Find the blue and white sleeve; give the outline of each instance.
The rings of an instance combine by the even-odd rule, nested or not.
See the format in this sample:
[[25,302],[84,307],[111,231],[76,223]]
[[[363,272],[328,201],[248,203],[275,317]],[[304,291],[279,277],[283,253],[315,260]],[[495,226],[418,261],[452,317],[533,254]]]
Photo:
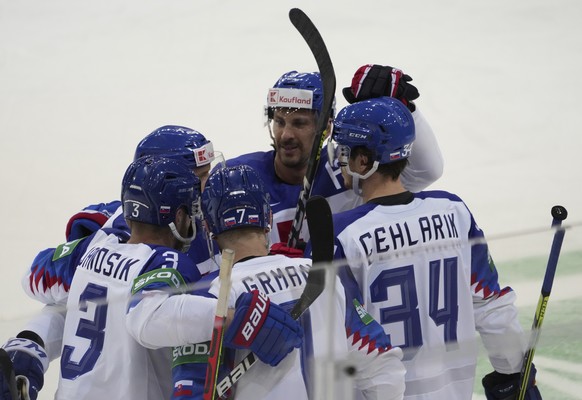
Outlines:
[[495,370],[501,373],[510,374],[520,371],[524,352],[524,342],[523,331],[518,319],[518,311],[515,305],[516,295],[511,287],[500,287],[497,270],[485,241],[483,232],[479,228],[471,216],[471,228],[469,232],[469,238],[473,243],[471,250],[471,284],[473,295],[473,306],[475,321],[475,328],[479,332],[490,361]]
[[384,399],[397,400],[403,398],[405,386],[405,367],[401,360],[403,356],[402,350],[397,347],[392,347],[389,337],[385,333],[382,327],[364,308],[361,295],[356,283],[347,270],[339,270],[340,278],[345,288],[346,317],[345,321],[346,333],[349,349],[348,356],[351,363],[355,366],[356,372],[354,379],[355,386],[360,390],[366,399]]
[[55,248],[46,249],[40,252],[33,261],[31,266],[22,279],[22,285],[25,292],[32,298],[46,304],[65,304],[68,297],[69,288],[73,278],[78,260],[91,240],[91,236],[83,239],[79,239],[59,245]]

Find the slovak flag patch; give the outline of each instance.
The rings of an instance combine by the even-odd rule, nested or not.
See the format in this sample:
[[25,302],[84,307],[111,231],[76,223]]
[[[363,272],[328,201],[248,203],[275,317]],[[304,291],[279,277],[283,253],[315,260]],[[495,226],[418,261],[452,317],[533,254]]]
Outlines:
[[171,211],[171,207],[169,206],[160,206],[160,211],[159,209],[160,214],[169,214]]
[[194,393],[192,391],[193,381],[191,380],[180,380],[175,383],[174,392],[174,397],[185,396],[190,396]]
[[248,223],[251,224],[258,224],[259,222],[259,216],[257,214],[253,214],[248,216]]
[[227,228],[228,227],[235,225],[236,221],[236,219],[234,217],[224,218],[224,224]]

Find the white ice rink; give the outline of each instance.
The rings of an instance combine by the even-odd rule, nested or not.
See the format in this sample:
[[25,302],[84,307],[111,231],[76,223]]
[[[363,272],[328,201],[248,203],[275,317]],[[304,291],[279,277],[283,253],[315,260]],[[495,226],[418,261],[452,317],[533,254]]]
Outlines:
[[[312,18],[327,43],[336,72],[339,89],[348,85],[355,69],[366,62],[399,66],[413,78],[422,95],[417,102],[433,126],[445,158],[445,175],[431,187],[458,193],[470,207],[481,227],[492,238],[549,227],[551,205],[563,204],[570,213],[568,223],[576,225],[566,237],[564,248],[582,248],[582,128],[582,2],[575,0],[453,0],[291,1],[99,0],[0,0],[0,241],[2,285],[0,292],[0,343],[13,333],[40,306],[23,295],[19,281],[37,251],[62,242],[67,217],[87,204],[118,199],[121,179],[139,139],[163,124],[181,124],[201,131],[228,157],[269,147],[270,140],[261,118],[267,90],[281,74],[290,70],[313,71],[317,67],[306,44],[290,23],[286,14],[291,7],[300,7]],[[549,242],[519,248],[499,239],[491,243],[494,256],[511,257],[548,253]],[[52,365],[40,400],[52,398],[58,366]],[[338,89],[338,109],[346,104]]]

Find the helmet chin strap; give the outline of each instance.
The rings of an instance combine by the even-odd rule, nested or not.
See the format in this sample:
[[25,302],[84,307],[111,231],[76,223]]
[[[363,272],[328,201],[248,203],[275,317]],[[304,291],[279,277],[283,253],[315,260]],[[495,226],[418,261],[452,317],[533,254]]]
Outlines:
[[267,223],[267,227],[265,229],[266,245],[268,253],[269,252],[271,245],[271,239],[269,233],[271,230],[271,225]]
[[360,179],[360,175],[358,174],[351,175],[352,177],[352,191],[357,195],[361,197],[362,196],[362,192]]
[[196,235],[196,228],[195,221],[193,218],[191,222],[192,232],[193,232],[191,237],[187,238],[182,237],[178,231],[174,223],[175,222],[170,223],[169,226],[172,233],[175,238],[183,244],[182,248],[180,250],[185,253],[189,250],[191,243],[194,239]]
[[375,161],[372,166],[370,170],[363,175],[352,171],[351,170],[348,163],[346,166],[346,170],[348,174],[352,177],[352,189],[357,196],[362,196],[361,180],[364,180],[370,177],[377,169],[379,165],[379,161]]

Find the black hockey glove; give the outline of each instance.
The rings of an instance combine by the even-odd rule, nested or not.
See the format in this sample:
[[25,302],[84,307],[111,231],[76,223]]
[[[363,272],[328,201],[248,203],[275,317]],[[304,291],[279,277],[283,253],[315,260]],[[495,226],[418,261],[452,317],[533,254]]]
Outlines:
[[359,101],[384,96],[393,97],[401,100],[412,112],[416,109],[413,101],[419,97],[418,89],[409,82],[413,80],[409,75],[403,74],[402,70],[388,66],[368,64],[359,68],[355,73],[350,87],[345,87],[342,91],[345,98],[350,104]]
[[[512,400],[516,398],[519,390],[519,383],[520,373],[508,374],[502,374],[496,371],[493,371],[485,376],[482,380],[482,384],[484,389],[487,400]],[[542,400],[541,394],[535,383],[536,370],[534,365],[532,364],[527,390],[524,398],[527,400]]]
[[10,357],[4,349],[0,347],[0,400],[12,400],[18,398],[18,392],[13,366]]
[[[33,332],[27,331],[23,331],[15,338],[11,338],[2,346],[3,354],[8,356],[11,364],[17,388],[20,398],[28,400],[37,400],[38,392],[43,387],[44,379],[44,373],[48,367],[49,359],[43,347],[42,340]],[[0,386],[3,396],[6,396],[7,388],[13,391],[12,382],[3,382]],[[1,397],[3,400],[11,397]]]

